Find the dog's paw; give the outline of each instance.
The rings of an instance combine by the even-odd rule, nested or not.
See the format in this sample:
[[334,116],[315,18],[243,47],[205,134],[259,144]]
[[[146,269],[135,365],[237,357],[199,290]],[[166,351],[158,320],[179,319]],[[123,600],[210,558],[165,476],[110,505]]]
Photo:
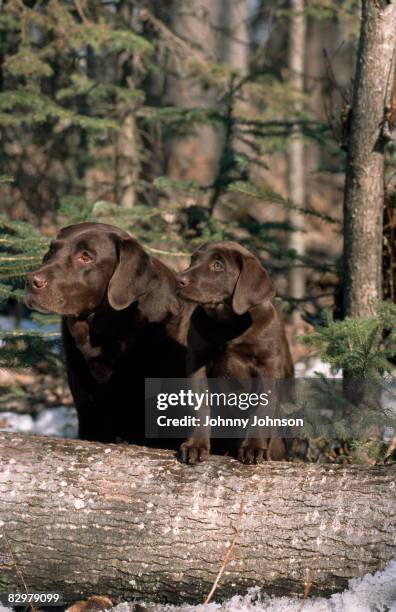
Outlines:
[[263,462],[267,460],[267,445],[266,441],[256,438],[246,438],[240,445],[238,454],[238,458],[242,463],[247,464],[258,464]]
[[210,443],[208,439],[200,437],[201,438],[196,438],[192,437],[183,442],[180,447],[179,451],[179,455],[181,462],[192,465],[200,462],[205,461],[209,458],[210,452]]

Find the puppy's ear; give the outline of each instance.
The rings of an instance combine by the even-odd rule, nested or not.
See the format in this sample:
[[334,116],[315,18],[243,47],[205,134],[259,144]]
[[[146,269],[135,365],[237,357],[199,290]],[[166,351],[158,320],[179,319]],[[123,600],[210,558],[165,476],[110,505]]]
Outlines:
[[153,274],[150,258],[140,245],[132,237],[122,238],[118,237],[115,238],[118,252],[118,264],[109,282],[107,295],[109,303],[114,310],[121,310],[126,308],[145,292],[148,284]]
[[239,315],[243,314],[254,306],[271,299],[275,296],[275,290],[268,274],[255,257],[242,256],[240,261],[241,269],[234,291],[232,305],[234,312]]

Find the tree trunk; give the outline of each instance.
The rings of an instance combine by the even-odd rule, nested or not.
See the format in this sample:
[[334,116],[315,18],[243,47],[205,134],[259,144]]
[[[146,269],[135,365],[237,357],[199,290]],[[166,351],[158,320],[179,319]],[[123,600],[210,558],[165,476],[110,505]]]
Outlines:
[[[117,100],[117,109],[119,130],[116,136],[115,149],[115,194],[117,203],[125,208],[130,209],[135,205],[137,187],[139,178],[141,150],[139,132],[135,115],[135,109],[132,102],[127,102],[123,100]],[[125,51],[120,53],[116,61],[117,83],[126,88],[134,89],[136,77],[133,73],[133,59],[130,53]],[[117,12],[119,26],[132,28],[132,20],[133,6],[128,0],[121,0],[118,5]]]
[[373,300],[381,298],[382,262],[382,242],[384,191],[384,157],[385,141],[382,137],[382,128],[393,81],[394,57],[396,38],[396,1],[363,0],[361,28],[353,97],[344,202],[344,309],[345,315],[364,317],[371,315],[374,311]]
[[247,23],[248,20],[246,0],[221,0],[219,10],[217,27],[219,32],[218,39],[218,60],[227,64],[232,68],[238,71],[241,76],[245,75],[248,69],[249,53],[249,35]]
[[[295,96],[294,112],[297,117],[302,108],[302,99],[304,88],[305,44],[306,27],[304,11],[305,7],[305,0],[291,0],[291,7],[294,12],[290,22],[289,43],[289,65],[290,75],[289,82]],[[296,125],[293,129],[289,145],[288,187],[290,199],[298,206],[303,206],[305,201],[305,180],[304,141],[300,128]],[[294,230],[290,236],[289,246],[300,258],[305,251],[302,214],[292,209],[289,214],[289,221]],[[305,294],[305,272],[303,267],[293,267],[289,274],[289,293],[292,298],[299,299],[303,298]],[[295,310],[293,314],[294,321],[297,325],[300,321],[299,311]],[[299,258],[296,263],[301,264]]]
[[[195,180],[202,184],[209,184],[213,181],[216,174],[223,137],[222,130],[204,124],[194,126],[194,133],[186,135],[173,135],[167,144],[167,174],[172,178],[178,180]],[[174,0],[172,7],[171,30],[179,37],[188,43],[204,61],[213,62],[218,60],[217,35],[214,25],[217,21],[218,3],[207,0],[193,0],[187,4],[184,0]],[[181,61],[172,58],[170,67],[174,74],[167,77],[165,95],[166,103],[178,107],[190,108],[216,105],[216,92],[213,85],[209,87],[191,73],[190,65],[184,66]]]
[[131,209],[135,204],[137,187],[140,169],[140,142],[139,133],[134,114],[134,110],[126,107],[125,103],[119,103],[118,106],[120,128],[116,138],[115,154],[116,168],[116,200],[118,204],[125,208]]
[[[208,63],[223,63],[236,70],[240,75],[244,75],[248,68],[249,41],[247,23],[247,10],[245,0],[223,0],[216,2],[209,0],[193,0],[187,3],[183,0],[174,0],[171,23],[171,28],[174,33],[189,44]],[[204,185],[212,184],[217,176],[220,158],[224,147],[225,135],[224,130],[219,126],[197,124],[194,128],[194,133],[181,136],[175,135],[168,142],[167,173],[174,179],[195,180]],[[212,76],[209,80],[210,86],[207,82],[208,75],[204,75],[197,79],[196,73],[180,66],[180,62],[173,61],[173,75],[167,78],[166,96],[167,102],[177,107],[214,107],[218,106],[219,90]]]
[[272,594],[302,594],[310,571],[312,580],[311,594],[327,594],[346,587],[349,578],[382,569],[396,553],[396,544],[391,535],[396,526],[395,467],[324,466],[305,464],[269,463],[259,466],[244,466],[229,457],[215,457],[195,467],[181,465],[170,452],[130,446],[107,445],[2,432],[0,438],[0,592],[23,587],[23,580],[31,591],[62,591],[67,603],[95,594],[107,595],[113,598],[176,602],[202,602],[215,580],[239,522],[235,551],[220,581],[215,598],[228,597],[256,584]]

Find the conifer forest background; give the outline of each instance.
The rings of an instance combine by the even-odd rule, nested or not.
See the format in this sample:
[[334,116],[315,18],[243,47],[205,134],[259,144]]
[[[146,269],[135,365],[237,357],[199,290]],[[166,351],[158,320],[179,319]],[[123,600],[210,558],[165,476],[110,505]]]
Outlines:
[[[148,251],[179,271],[187,266],[191,251],[207,240],[233,239],[257,253],[276,283],[279,307],[284,311],[295,362],[304,362],[316,353],[331,366],[359,376],[393,374],[395,354],[396,161],[391,110],[384,101],[389,137],[383,147],[384,167],[381,207],[371,211],[380,221],[381,270],[376,272],[378,288],[374,306],[353,310],[344,294],[352,273],[345,264],[345,246],[348,241],[348,180],[351,133],[362,35],[361,3],[356,0],[140,0],[0,0],[0,275],[1,409],[21,411],[21,406],[71,402],[62,381],[55,386],[48,381],[63,379],[57,317],[31,313],[23,304],[24,275],[40,262],[49,242],[60,227],[88,219],[111,223],[130,231]],[[383,90],[385,99],[391,100],[394,59]],[[371,1],[363,0],[369,20]]]

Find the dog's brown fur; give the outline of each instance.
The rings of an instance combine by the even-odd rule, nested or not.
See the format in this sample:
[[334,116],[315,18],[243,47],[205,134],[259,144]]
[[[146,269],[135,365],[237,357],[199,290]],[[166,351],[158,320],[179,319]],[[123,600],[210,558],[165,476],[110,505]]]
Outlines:
[[186,340],[190,314],[194,306],[186,303],[177,296],[175,274],[161,262],[149,256],[139,244],[126,232],[114,226],[98,223],[83,223],[63,228],[52,243],[40,267],[28,276],[26,284],[26,302],[29,307],[44,312],[54,312],[62,315],[62,336],[69,382],[79,417],[79,431],[82,438],[107,442],[119,439],[144,442],[144,379],[151,377],[182,377],[186,375]]
[[[207,377],[245,379],[257,378],[270,379],[281,379],[294,377],[293,364],[282,318],[272,302],[275,292],[269,276],[258,260],[250,251],[234,242],[218,242],[204,245],[192,257],[190,267],[178,276],[179,294],[185,299],[200,305],[193,313],[194,328],[200,332],[192,346],[195,360],[201,363]],[[239,456],[244,463],[259,462],[265,458],[280,459],[285,457],[285,442],[280,439],[247,438],[240,445]],[[210,440],[199,432],[195,432],[184,444],[185,461],[195,460],[201,455],[208,456]]]

